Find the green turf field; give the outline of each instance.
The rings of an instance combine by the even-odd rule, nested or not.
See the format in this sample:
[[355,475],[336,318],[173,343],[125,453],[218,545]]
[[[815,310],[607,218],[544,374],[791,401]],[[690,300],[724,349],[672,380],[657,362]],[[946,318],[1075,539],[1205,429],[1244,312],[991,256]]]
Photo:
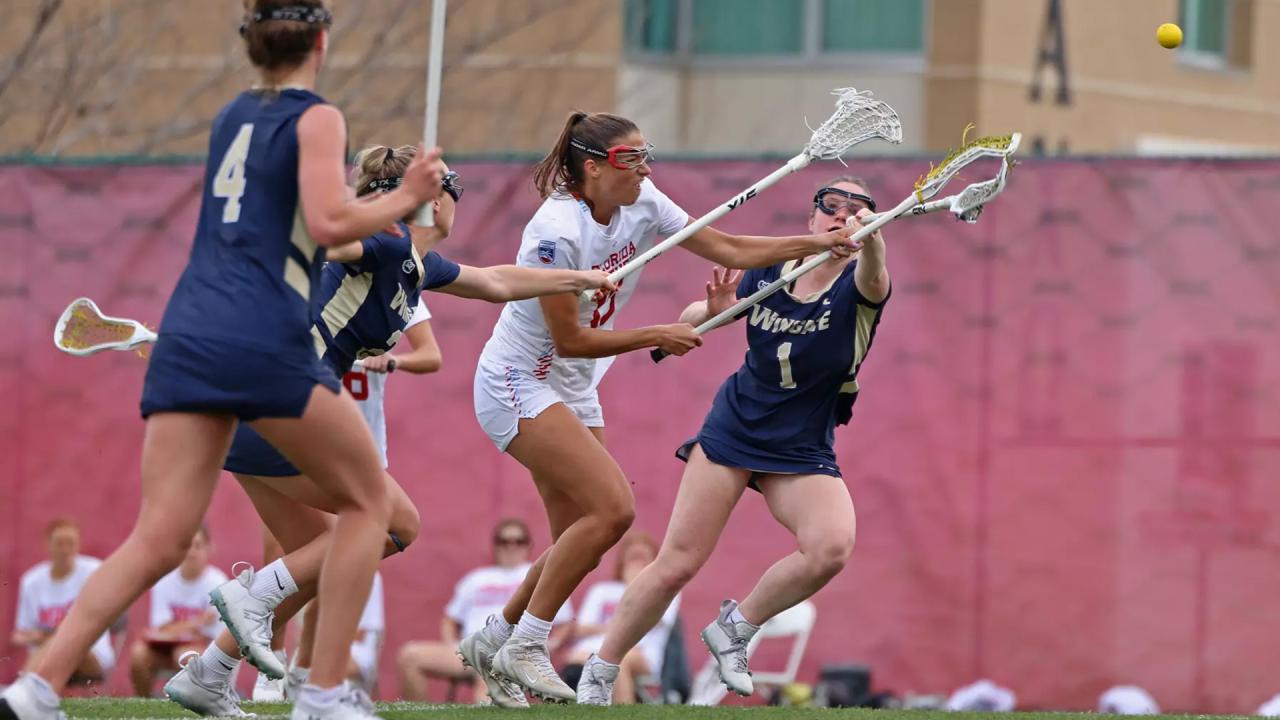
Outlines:
[[[647,719],[651,718],[675,720],[686,718],[713,720],[736,718],[745,720],[843,718],[854,720],[980,720],[1000,717],[1019,720],[1061,720],[1075,716],[1058,713],[1019,713],[1015,714],[949,713],[935,711],[871,710],[855,709],[839,710],[797,707],[697,707],[640,705],[604,709],[573,706],[536,705],[525,711],[517,711],[459,705],[431,705],[415,703],[378,703],[379,715],[389,720],[407,720],[419,718],[434,720],[505,718],[517,717],[532,720],[547,720],[551,718],[591,718],[606,717],[614,720]],[[196,717],[168,701],[129,698],[66,699],[62,705],[69,718],[119,718],[124,719]],[[264,720],[288,718],[288,706],[284,704],[244,703],[244,709]],[[1121,716],[1089,714],[1087,720],[1104,720]],[[1158,720],[1162,717],[1191,717],[1187,716],[1153,716],[1144,720]]]

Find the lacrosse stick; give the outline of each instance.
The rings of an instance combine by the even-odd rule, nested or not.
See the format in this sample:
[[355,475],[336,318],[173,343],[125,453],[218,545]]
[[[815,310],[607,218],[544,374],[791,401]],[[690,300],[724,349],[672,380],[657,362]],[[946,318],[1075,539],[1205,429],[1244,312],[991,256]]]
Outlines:
[[[975,223],[985,205],[1002,192],[1007,183],[1008,172],[1014,163],[1011,157],[1020,143],[1020,132],[1008,136],[980,138],[949,154],[942,164],[917,181],[915,191],[896,207],[886,212],[870,215],[860,219],[864,227],[850,238],[857,241],[871,234],[887,223],[905,215],[920,215],[947,210],[966,223]],[[696,327],[695,332],[700,336],[731,322],[745,311],[826,262],[833,256],[830,250],[816,256]],[[996,177],[986,181],[969,185],[960,193],[934,201],[924,201],[934,195],[963,167],[982,157],[1000,157],[1003,161]],[[650,352],[653,362],[659,362],[668,355],[657,347]]]
[[[733,210],[739,207],[785,177],[807,166],[815,159],[838,159],[853,146],[873,138],[880,138],[891,143],[900,143],[902,136],[901,124],[896,112],[886,102],[873,100],[869,91],[860,92],[853,88],[844,88],[831,91],[837,97],[835,113],[817,128],[802,152],[789,160],[781,167],[655,246],[637,256],[609,275],[609,280],[615,284]],[[596,291],[584,291],[581,296],[583,302],[592,302]]]
[[144,344],[154,343],[157,337],[154,332],[135,320],[105,316],[91,299],[83,297],[73,301],[60,316],[55,326],[54,341],[56,347],[66,353],[78,356],[86,356],[105,350],[133,350]]
[[[426,103],[424,113],[424,147],[428,152],[437,145],[438,139],[439,100],[442,78],[443,50],[447,0],[433,0],[432,9],[426,92]],[[434,213],[432,203],[428,202],[419,209],[414,224],[423,227],[434,227]]]
[[[88,356],[104,350],[134,350],[145,344],[154,344],[158,338],[157,334],[136,320],[106,316],[91,299],[83,297],[75,300],[66,308],[55,325],[54,342],[56,347],[66,353],[78,356]],[[396,369],[396,362],[394,358],[388,362],[388,374]],[[363,367],[363,360],[355,360],[354,367]]]

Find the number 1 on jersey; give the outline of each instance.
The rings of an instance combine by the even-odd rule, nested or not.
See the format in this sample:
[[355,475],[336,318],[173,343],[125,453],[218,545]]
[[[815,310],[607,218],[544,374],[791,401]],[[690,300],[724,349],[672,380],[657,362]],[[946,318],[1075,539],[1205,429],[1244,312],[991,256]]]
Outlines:
[[792,375],[790,360],[792,345],[791,341],[779,345],[777,353],[777,358],[780,365],[780,376],[781,380],[780,385],[782,389],[793,389],[797,386]]
[[245,169],[254,127],[252,123],[245,123],[241,127],[226,152],[215,175],[213,186],[213,196],[226,199],[222,217],[222,223],[233,223],[239,220],[241,209],[240,199],[246,190]]

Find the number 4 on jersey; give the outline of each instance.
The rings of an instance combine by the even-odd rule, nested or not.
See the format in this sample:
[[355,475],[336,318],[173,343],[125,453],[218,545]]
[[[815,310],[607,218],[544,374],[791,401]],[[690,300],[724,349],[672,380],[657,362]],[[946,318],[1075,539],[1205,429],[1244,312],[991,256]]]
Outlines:
[[222,223],[233,223],[239,220],[241,209],[240,200],[246,190],[245,169],[254,127],[251,122],[242,125],[226,152],[215,175],[213,186],[213,196],[227,200],[222,215]]

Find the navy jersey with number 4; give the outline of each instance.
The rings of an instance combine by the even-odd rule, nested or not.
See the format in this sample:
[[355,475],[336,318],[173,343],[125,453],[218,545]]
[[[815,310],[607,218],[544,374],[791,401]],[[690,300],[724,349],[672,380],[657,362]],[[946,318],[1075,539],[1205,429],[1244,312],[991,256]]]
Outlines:
[[[718,464],[761,472],[840,475],[833,448],[834,426],[848,421],[857,390],[857,372],[870,347],[885,302],[871,303],[859,293],[854,280],[855,262],[850,262],[827,289],[800,299],[785,290],[777,292],[746,313],[748,348],[743,366],[721,385],[697,439],[707,457]],[[737,291],[738,298],[746,297],[793,268],[794,262],[745,272]]]
[[361,259],[351,263],[327,263],[323,268],[317,300],[320,308],[314,327],[316,350],[334,367],[345,373],[356,359],[388,352],[395,345],[411,317],[421,292],[451,284],[459,275],[461,267],[432,251],[423,259],[413,246],[409,227],[401,222],[398,227],[402,235],[384,232],[365,238]]
[[311,292],[319,276],[320,252],[308,233],[300,210],[298,121],[307,110],[326,101],[304,89],[287,89],[276,92],[246,91],[223,108],[213,122],[198,223],[189,259],[164,312],[158,339],[150,359],[142,399],[143,417],[162,411],[227,413],[246,421],[262,417],[299,417],[317,383],[337,392],[338,380],[318,362],[311,337]]
[[240,344],[269,348],[310,346],[310,292],[320,269],[321,253],[306,231],[299,207],[297,121],[305,110],[325,100],[310,91],[288,88],[273,95],[248,90],[223,109],[215,119],[211,134],[201,210],[189,263],[174,292],[162,322],[160,332],[232,340]]

